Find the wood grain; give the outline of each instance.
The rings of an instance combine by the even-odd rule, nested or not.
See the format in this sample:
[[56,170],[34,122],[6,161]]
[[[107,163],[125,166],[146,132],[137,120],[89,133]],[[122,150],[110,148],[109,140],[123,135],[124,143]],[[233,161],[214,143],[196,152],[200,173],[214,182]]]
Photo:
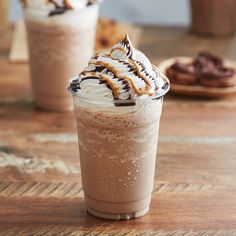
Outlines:
[[48,226],[41,227],[24,227],[23,229],[18,227],[5,228],[2,235],[7,236],[15,236],[16,234],[20,236],[25,236],[29,232],[31,232],[31,235],[41,236],[50,235],[57,235],[62,236],[66,235],[71,236],[69,235],[88,236],[110,236],[108,235],[117,236],[123,236],[127,235],[134,236],[178,236],[182,235],[187,236],[216,236],[224,235],[231,236],[235,236],[236,231],[232,230],[212,230],[190,231],[186,231],[182,230],[174,231],[168,231],[166,232],[161,230],[159,231],[142,231],[137,234],[136,232],[127,230],[119,230],[115,231],[105,230],[98,230],[94,231],[86,230],[81,230],[77,227],[64,226],[64,227],[60,226],[56,226],[52,227]]
[[[28,64],[11,64],[6,60],[8,50],[6,37],[0,44],[0,235],[104,235],[135,235],[144,236],[157,235],[161,236],[198,235],[236,235],[236,147],[236,128],[235,124],[236,110],[236,97],[220,99],[188,99],[171,95],[166,96],[161,122],[156,171],[151,210],[147,216],[135,220],[114,222],[97,219],[87,214],[85,208],[81,183],[75,119],[72,112],[64,113],[51,113],[34,109],[30,90],[29,69]],[[218,40],[196,37],[190,34],[185,28],[147,27],[144,32],[141,49],[157,63],[163,59],[175,56],[192,56],[200,49],[207,48],[224,55],[231,60],[235,59],[236,38],[218,39]]]
[[[32,225],[69,226],[76,226],[83,230],[88,230],[95,231],[99,228],[105,230],[126,230],[132,231],[134,228],[138,234],[139,231],[156,231],[160,230],[173,231],[177,229],[194,230],[202,229],[207,230],[211,229],[218,230],[222,229],[224,230],[235,229],[236,225],[236,215],[234,214],[236,210],[235,199],[235,191],[219,191],[187,192],[167,192],[155,194],[149,214],[145,217],[133,220],[128,222],[124,221],[116,222],[101,220],[87,214],[83,199],[80,197],[69,198],[65,197],[55,198],[29,198],[1,197],[1,207],[0,220],[5,225],[10,224],[20,226]],[[226,207],[228,211],[223,211]]]

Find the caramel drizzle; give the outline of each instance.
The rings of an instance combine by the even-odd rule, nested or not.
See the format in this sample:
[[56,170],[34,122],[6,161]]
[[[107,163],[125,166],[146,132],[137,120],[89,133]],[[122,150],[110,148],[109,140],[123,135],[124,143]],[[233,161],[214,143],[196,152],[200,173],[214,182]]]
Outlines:
[[[152,93],[150,93],[151,86],[152,86],[147,76],[143,75],[137,63],[137,62],[134,61],[132,57],[133,57],[133,53],[132,53],[130,40],[128,34],[126,34],[126,36],[123,41],[119,42],[121,43],[119,44],[124,47],[118,47],[112,49],[109,56],[111,56],[112,52],[116,50],[118,50],[124,52],[129,59],[129,61],[135,68],[139,77],[143,80],[146,84],[145,88],[140,88],[138,89],[135,85],[132,79],[128,77],[124,77],[131,83],[133,88],[138,95],[147,94],[152,95]],[[113,70],[115,70],[114,75],[115,73],[118,78],[120,78],[120,77],[114,67]],[[155,81],[156,89],[158,88],[158,87]],[[108,67],[109,65],[107,64],[104,66]],[[124,46],[127,50],[127,52],[125,51]]]
[[146,87],[144,88],[144,92],[146,92],[151,95],[151,93],[149,93],[149,91],[151,88],[151,84],[147,77],[141,73],[140,69],[139,68],[139,67],[135,61],[131,60],[129,60],[132,65],[136,68],[138,76],[146,83]]
[[125,49],[124,49],[120,47],[121,48],[112,48],[110,54],[110,55],[116,50],[118,50],[124,52],[126,55],[126,53]]
[[111,81],[113,80],[109,78],[103,74],[96,75],[98,74],[95,72],[89,72],[87,73],[82,73],[80,74],[87,76],[82,78],[81,77],[81,82],[86,79],[89,79],[89,77],[96,77],[99,81],[99,79],[105,81],[110,87],[113,93],[114,99],[118,99],[120,93],[119,92],[119,88],[115,85],[116,84]]
[[[143,69],[145,70],[145,66],[140,62],[135,62],[131,60],[130,59],[130,63],[136,63],[134,64],[133,64],[136,68],[139,76],[145,81],[146,80],[148,84],[149,87],[146,89],[150,88],[149,89],[151,88],[151,84],[147,77],[144,76],[141,72],[137,64],[139,64],[142,68]],[[146,72],[145,73],[150,76],[155,85],[155,89],[157,90],[158,88],[158,84],[154,77]],[[155,71],[155,73],[157,77],[157,73]],[[152,95],[151,92],[150,95]]]
[[[121,42],[120,43],[120,47],[113,48],[110,53],[111,54],[104,54],[105,57],[111,57],[112,52],[116,50],[123,51],[128,58],[128,63],[121,60],[118,60],[119,62],[124,64],[125,65],[129,65],[128,67],[134,74],[136,77],[136,73],[146,84],[145,88],[138,88],[134,82],[134,80],[128,76],[122,76],[116,68],[108,63],[99,60],[94,63],[91,60],[90,64],[94,64],[96,69],[99,66],[101,66],[113,73],[115,78],[126,82],[126,91],[130,91],[128,90],[131,86],[135,93],[139,96],[145,94],[152,95],[154,94],[150,92],[152,85],[147,76],[148,75],[154,82],[157,90],[158,88],[157,84],[152,75],[151,75],[146,72],[143,75],[142,70],[146,68],[140,63],[136,62],[132,57],[133,53],[128,35],[126,35],[125,39]],[[113,84],[113,80],[109,78],[95,69],[95,70],[81,73],[81,75],[87,76],[81,79],[81,82],[85,79],[89,78],[89,76],[92,76],[96,78],[106,82],[107,83],[109,88],[112,90],[113,94],[115,100],[118,99],[120,93],[119,90],[119,86],[118,88],[114,82]],[[94,59],[98,59],[99,55],[100,54],[94,54],[96,55],[92,58]],[[131,66],[128,64],[130,64],[134,67],[129,67]],[[99,73],[98,75],[96,74]]]
[[[133,89],[138,96],[145,94],[151,95],[152,94],[148,91],[151,87],[151,86],[150,82],[147,79],[146,77],[144,81],[147,85],[147,82],[149,83],[144,89],[140,88],[137,87],[134,82],[130,77],[126,76],[121,76],[115,68],[115,67],[112,66],[107,63],[105,63],[101,61],[98,61],[94,64],[97,65],[101,65],[107,68],[108,69],[114,74],[116,78],[121,79],[123,78],[128,81],[131,85]],[[141,78],[143,79],[142,76]]]
[[73,5],[70,0],[64,0],[63,3],[64,7],[67,9],[73,9]]
[[115,67],[112,66],[107,63],[105,63],[101,61],[97,61],[95,65],[101,65],[105,67],[113,73],[116,78],[121,79],[123,78],[124,79],[128,81],[132,86],[132,87],[136,93],[136,94],[141,95],[143,94],[141,93],[140,92],[140,91],[135,84],[132,79],[127,76],[120,76],[118,72],[115,68]]
[[[125,38],[117,45],[120,45],[116,47],[111,49],[109,56],[112,56],[110,55],[114,52],[112,51],[118,50],[124,52],[127,57],[132,59],[133,55],[133,48],[131,48],[131,44],[128,34],[126,34]],[[127,49],[127,53],[126,51]]]
[[99,77],[103,80],[107,82],[110,86],[112,90],[114,98],[114,99],[118,99],[119,95],[119,88],[114,84],[116,83],[113,83],[111,79],[102,74],[99,74]]
[[131,50],[131,42],[130,41],[129,36],[127,33],[125,37],[120,43],[122,46],[126,47],[128,51],[126,55],[130,58],[132,59],[133,54],[133,50]]

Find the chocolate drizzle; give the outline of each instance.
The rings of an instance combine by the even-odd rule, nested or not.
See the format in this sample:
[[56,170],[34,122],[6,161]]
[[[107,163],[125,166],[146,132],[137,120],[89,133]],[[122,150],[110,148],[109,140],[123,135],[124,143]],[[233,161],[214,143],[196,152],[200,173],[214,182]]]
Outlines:
[[94,4],[98,1],[96,0],[88,0],[87,6],[89,6]]
[[50,17],[55,15],[59,15],[64,13],[68,10],[66,8],[60,7],[61,8],[56,8],[53,10],[49,12],[48,16],[50,16]]
[[[157,80],[158,75],[153,69],[148,66],[149,69],[146,68],[146,64],[142,63],[148,61],[146,62],[150,63],[144,55],[133,48],[130,42],[128,35],[126,35],[125,39],[112,48],[110,54],[95,54],[91,59],[88,66],[80,75],[80,79],[78,82],[81,88],[83,87],[81,83],[89,79],[94,79],[99,80],[99,84],[105,84],[107,88],[111,89],[114,100],[114,104],[117,106],[130,106],[136,104],[136,97],[144,95],[151,96],[156,93],[159,88]],[[140,62],[136,57],[136,51],[141,58]]]
[[133,60],[133,52],[134,54],[133,50],[134,51],[129,38],[129,37],[127,33],[123,41],[120,42],[121,46],[127,48],[128,52],[127,50],[127,57],[128,57]]
[[79,77],[75,79],[73,79],[70,83],[70,88],[72,91],[73,92],[77,92],[80,88],[81,90],[79,80]]
[[136,102],[135,101],[131,101],[128,99],[126,100],[124,101],[126,102],[122,101],[124,102],[116,101],[114,102],[115,106],[132,106],[136,105]]
[[[148,83],[149,83],[148,79],[142,76],[143,77],[139,77],[146,82],[147,85],[147,87],[143,89],[142,88],[138,88],[137,86],[131,77],[127,76],[121,76],[119,73],[116,69],[116,68],[112,66],[107,63],[105,63],[102,61],[98,61],[97,60],[96,65],[100,65],[104,66],[110,71],[114,74],[114,77],[120,79],[120,78],[124,79],[129,83],[130,83],[133,89],[138,96],[140,96],[144,94],[148,94],[151,95],[148,89],[149,88],[150,88],[149,84],[147,84]],[[138,70],[138,66],[134,63],[136,70]],[[132,71],[135,72],[135,70]]]
[[[143,81],[147,84],[145,90],[145,91],[149,91],[152,87],[152,84],[149,82],[151,81],[153,82],[155,86],[154,90],[156,91],[158,88],[158,86],[156,78],[155,78],[151,75],[147,73],[145,66],[144,67],[143,63],[136,61],[134,61],[134,66],[136,67],[136,71],[134,73],[141,78],[142,78]],[[149,95],[151,95],[153,94],[149,92]],[[141,70],[138,68],[141,67]]]
[[63,6],[61,6],[54,0],[49,0],[47,1],[51,3],[55,6],[55,10],[54,8],[53,10],[49,12],[48,16],[51,16],[49,17],[56,15],[62,14],[66,12],[67,10],[71,10],[72,8],[72,7],[68,1],[69,0],[64,0],[63,2]]

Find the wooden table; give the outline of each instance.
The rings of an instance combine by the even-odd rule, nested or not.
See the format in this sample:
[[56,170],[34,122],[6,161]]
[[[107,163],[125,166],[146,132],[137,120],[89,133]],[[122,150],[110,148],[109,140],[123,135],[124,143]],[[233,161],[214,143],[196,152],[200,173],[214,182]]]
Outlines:
[[[81,184],[75,121],[72,113],[51,113],[34,109],[30,94],[29,69],[27,64],[10,64],[6,58],[9,47],[9,35],[1,36],[0,51],[0,235],[120,235],[157,235],[161,236],[194,235],[236,235],[236,97],[220,100],[207,100],[183,98],[169,95],[165,100],[160,132],[160,138],[154,190],[150,213],[146,216],[135,220],[114,222],[98,219],[86,214]],[[145,29],[140,48],[149,56],[155,64],[166,58],[174,56],[191,56],[202,49],[207,49],[223,55],[230,59],[236,59],[236,38],[220,39],[207,39],[193,36],[184,28],[149,27]]]

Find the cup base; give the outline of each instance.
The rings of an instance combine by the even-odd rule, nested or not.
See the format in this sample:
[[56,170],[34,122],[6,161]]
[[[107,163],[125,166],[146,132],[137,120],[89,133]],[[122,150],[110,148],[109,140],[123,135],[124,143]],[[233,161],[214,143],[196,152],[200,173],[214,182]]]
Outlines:
[[89,213],[95,216],[103,219],[116,220],[127,220],[140,217],[145,215],[149,210],[150,203],[151,199],[151,196],[135,201],[123,202],[115,202],[103,201],[92,198],[87,195],[85,195],[85,199],[87,210]]
[[88,207],[87,206],[87,211],[92,215],[102,219],[115,220],[128,220],[141,217],[147,214],[149,210],[149,207],[148,207],[144,209],[133,213],[123,214],[112,214],[99,212]]

